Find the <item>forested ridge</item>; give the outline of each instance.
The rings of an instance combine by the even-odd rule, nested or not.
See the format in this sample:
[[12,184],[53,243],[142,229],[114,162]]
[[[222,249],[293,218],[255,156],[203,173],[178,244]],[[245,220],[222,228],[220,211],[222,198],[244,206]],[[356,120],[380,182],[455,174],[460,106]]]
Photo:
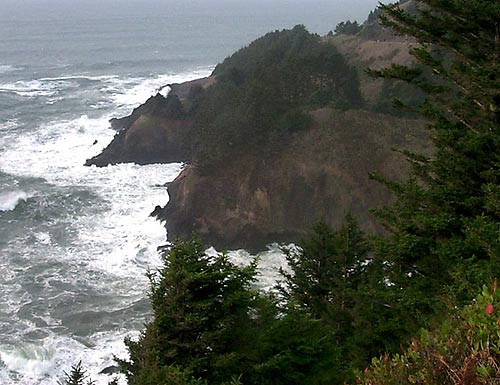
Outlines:
[[[371,72],[372,76],[403,81],[421,90],[426,96],[419,106],[406,105],[403,99],[395,104],[425,117],[434,148],[432,155],[400,150],[411,164],[410,178],[399,182],[376,175],[371,175],[395,194],[395,204],[375,212],[387,230],[383,236],[362,233],[353,215],[347,215],[344,226],[336,230],[320,222],[296,248],[285,249],[291,271],[283,271],[281,283],[271,292],[257,292],[252,284],[257,278],[255,261],[244,268],[233,265],[224,254],[210,255],[196,237],[173,242],[163,253],[164,264],[159,272],[150,274],[150,298],[154,316],[137,340],[126,340],[130,358],[117,361],[129,384],[344,384],[497,384],[500,379],[500,295],[497,282],[500,266],[500,3],[495,0],[419,0],[409,14],[398,4],[381,6],[381,22],[400,34],[414,38],[419,44],[411,51],[416,60],[412,67],[398,65]],[[203,99],[206,92],[244,92],[243,101],[254,96],[260,114],[244,109],[245,104],[228,105],[222,126],[229,129],[210,138],[216,131],[206,132],[206,140],[217,141],[219,135],[231,135],[230,125],[233,108],[250,127],[272,102],[280,113],[266,123],[266,132],[284,136],[280,122],[292,114],[307,117],[306,106],[333,102],[328,97],[330,87],[341,87],[342,82],[320,86],[322,55],[337,55],[333,49],[313,45],[316,38],[304,35],[300,26],[287,34],[279,35],[273,55],[235,68],[222,63],[216,71],[220,74],[219,88],[200,89],[188,98],[191,108],[181,113],[196,113],[196,106],[214,99]],[[258,64],[263,60],[275,73],[293,71],[307,56],[287,60],[279,39],[310,45],[313,65],[300,97],[308,103],[296,104],[295,89],[274,99],[249,79],[267,74]],[[236,146],[249,138],[225,137],[218,146]],[[270,76],[272,91],[286,86],[286,77]],[[80,366],[72,380],[69,375],[65,383],[76,384],[86,379]],[[249,81],[248,86],[235,91],[234,84]],[[208,123],[219,117],[198,115]],[[211,158],[207,168],[220,161]],[[351,102],[360,103],[357,94]]]
[[185,103],[189,114],[195,123],[187,141],[191,147],[193,162],[200,170],[219,166],[240,151],[255,148],[264,156],[273,154],[277,146],[284,146],[292,133],[309,128],[311,121],[309,111],[326,106],[341,108],[355,108],[363,104],[356,71],[348,65],[333,45],[323,43],[318,35],[310,34],[304,26],[298,25],[292,29],[268,33],[226,59],[214,69],[213,76],[218,80],[208,88],[197,87],[191,90]]

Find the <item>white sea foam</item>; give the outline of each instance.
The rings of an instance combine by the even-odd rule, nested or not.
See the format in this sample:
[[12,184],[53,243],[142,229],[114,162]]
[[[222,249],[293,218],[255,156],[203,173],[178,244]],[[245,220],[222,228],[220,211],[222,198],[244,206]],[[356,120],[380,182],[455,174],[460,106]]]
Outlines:
[[41,244],[46,245],[50,245],[51,241],[51,237],[49,233],[47,232],[38,232],[34,234],[34,235],[37,241]]
[[16,119],[10,119],[2,123],[0,123],[0,131],[8,131],[17,127],[18,127],[18,120]]
[[[285,254],[279,244],[274,243],[269,245],[267,250],[260,253],[255,256],[242,249],[229,251],[228,256],[232,262],[239,266],[244,266],[251,262],[253,259],[257,258],[258,262],[257,268],[258,278],[257,286],[261,289],[265,291],[271,290],[281,278],[280,272],[280,268],[282,268],[286,271],[290,271],[286,261]],[[211,254],[218,252],[212,247],[206,251]],[[294,245],[288,245],[288,247],[294,247]]]
[[24,191],[16,190],[14,191],[9,191],[0,193],[0,211],[10,211],[15,209],[18,204],[22,201],[25,201],[31,196]]
[[99,193],[109,203],[109,209],[99,222],[100,231],[96,233],[92,217],[81,217],[77,223],[81,243],[90,245],[95,244],[104,245],[109,251],[105,258],[96,258],[89,261],[92,268],[108,271],[120,276],[134,276],[138,270],[143,271],[147,268],[156,266],[160,263],[155,248],[165,242],[165,230],[159,222],[149,216],[157,204],[167,204],[168,198],[166,189],[153,187],[160,182],[173,180],[182,168],[182,164],[140,166],[132,164],[123,164],[101,169],[91,166],[91,171],[95,177],[93,181],[99,189]]
[[[12,345],[0,346],[0,382],[33,385],[52,385],[73,364],[81,360],[98,384],[107,384],[109,377],[98,372],[113,364],[112,355],[127,357],[123,337],[132,331],[141,328],[148,316],[146,312],[119,320],[119,326],[105,331],[99,330],[83,340],[73,337],[73,333],[53,311],[52,306],[68,306],[67,313],[79,311],[94,311],[99,314],[132,308],[145,297],[148,289],[147,269],[156,269],[162,263],[155,249],[166,241],[164,226],[149,216],[156,205],[165,205],[169,199],[166,188],[158,186],[174,179],[183,168],[182,164],[140,166],[133,164],[122,164],[101,168],[83,166],[85,160],[99,153],[113,137],[115,132],[109,128],[109,117],[122,116],[154,94],[161,86],[208,75],[210,70],[201,70],[194,73],[130,79],[116,76],[92,77],[97,83],[92,87],[102,87],[96,98],[112,97],[111,103],[101,105],[106,113],[100,116],[82,115],[71,119],[42,122],[34,129],[21,135],[0,135],[0,170],[13,176],[42,178],[63,197],[56,204],[62,205],[67,196],[83,191],[91,194],[81,212],[70,212],[28,231],[23,237],[30,237],[32,245],[16,257],[18,261],[15,271],[0,281],[0,292],[10,299],[0,306],[0,313],[12,315],[14,326],[4,326],[15,334]],[[53,92],[80,80],[76,77],[44,78],[31,85],[41,88],[56,84]],[[271,252],[261,256],[260,268],[265,275],[267,267],[281,264],[281,260]],[[242,263],[251,259],[247,252],[240,251],[232,253],[234,259]],[[60,231],[71,233],[71,242],[59,244]],[[75,309],[72,301],[80,296],[89,297],[89,301],[78,305]],[[41,333],[43,339],[30,342],[25,336],[31,333]],[[43,293],[30,296],[30,285],[38,285]],[[0,260],[0,273],[13,269]],[[36,325],[14,317],[27,317],[35,319]],[[39,262],[31,256],[40,254],[44,256]],[[17,203],[9,203],[9,207],[15,208],[22,196],[18,196]],[[261,285],[266,288],[272,286],[267,280]],[[41,270],[35,275],[31,275],[35,269]],[[13,242],[22,242],[21,237]]]
[[[17,137],[16,144],[11,141],[2,143],[2,137],[0,143],[4,145],[5,150],[2,156],[2,161],[0,168],[5,172],[16,175],[43,177],[51,182],[67,183],[67,178],[74,179],[72,175],[76,168],[82,171],[85,160],[100,150],[112,139],[114,132],[109,129],[108,117],[92,119],[85,115],[73,120],[53,122],[41,125],[38,129]],[[94,140],[98,140],[98,144],[93,146]]]
[[7,93],[13,93],[19,96],[31,98],[36,97],[47,97],[57,95],[61,89],[78,86],[76,84],[65,80],[47,81],[38,79],[25,81],[22,80],[11,83],[0,84],[0,92]]
[[[176,74],[169,74],[159,75],[154,77],[142,78],[113,79],[109,83],[103,90],[112,93],[111,97],[115,104],[120,107],[133,107],[145,101],[164,86],[168,84],[183,82],[209,76],[214,68],[206,68],[186,73]],[[127,88],[127,92],[123,91]],[[165,87],[163,90],[166,91]]]
[[64,373],[69,373],[72,366],[81,361],[83,366],[90,378],[94,380],[96,385],[107,385],[110,379],[115,377],[119,380],[119,384],[125,384],[125,378],[121,375],[111,376],[99,373],[104,369],[117,364],[113,360],[113,355],[123,358],[127,358],[126,350],[120,333],[98,333],[92,337],[95,344],[90,346],[68,336],[64,337],[52,336],[45,338],[39,343],[22,343],[14,347],[0,347],[0,359],[9,371],[21,374],[18,382],[24,385],[53,385],[58,383],[54,375],[56,372],[60,382],[64,376]]
[[[140,166],[133,164],[124,164],[102,168],[83,166],[84,161],[99,152],[113,137],[114,131],[109,129],[108,116],[93,118],[83,115],[73,120],[57,121],[41,124],[37,129],[23,135],[7,139],[0,137],[0,144],[5,150],[0,155],[0,170],[9,174],[25,177],[42,177],[50,184],[66,190],[70,186],[91,191],[99,197],[94,203],[96,207],[87,215],[68,215],[67,220],[71,220],[71,230],[79,241],[69,248],[62,248],[56,245],[48,231],[37,231],[32,235],[36,242],[33,247],[45,247],[44,262],[61,263],[59,267],[46,272],[35,281],[43,286],[46,296],[51,296],[55,284],[70,288],[88,287],[94,292],[112,293],[118,299],[116,304],[99,304],[93,311],[106,311],[123,309],[146,296],[147,286],[146,270],[157,266],[161,263],[155,248],[166,241],[165,230],[161,224],[148,216],[157,204],[165,204],[168,200],[166,188],[157,186],[174,179],[182,168],[182,164]],[[110,330],[108,334],[89,338],[97,347],[90,348],[61,335],[52,333],[50,338],[35,344],[0,352],[0,357],[10,372],[15,373],[16,383],[44,385],[54,384],[54,376],[70,370],[70,365],[82,361],[98,384],[106,384],[110,377],[97,374],[107,366],[113,365],[112,354],[126,355],[123,338],[130,329]],[[54,293],[55,297],[41,298],[46,303],[60,303],[73,293],[60,294]],[[5,311],[13,314],[31,299],[27,298],[21,303],[9,303]],[[57,324],[49,315],[38,312],[37,317],[48,324]],[[25,334],[32,331],[19,325],[17,341],[22,341]],[[13,293],[8,297],[21,298]],[[20,294],[25,290],[18,286]]]
[[4,73],[13,72],[11,71],[16,71],[18,68],[11,65],[1,65],[0,63],[0,74]]
[[95,76],[81,75],[66,75],[68,76],[49,77],[45,77],[38,79],[41,81],[51,81],[55,82],[72,80],[81,80],[102,81],[109,82],[119,78],[119,76],[117,75],[99,75]]
[[64,95],[64,97],[74,96],[77,92],[83,91],[79,89],[82,81],[86,80],[106,84],[111,84],[115,82],[124,82],[116,75],[88,76],[84,75],[67,75],[69,76],[49,77],[45,77],[29,80],[20,80],[13,82],[0,84],[0,92],[7,93],[13,93],[19,96],[31,98],[36,97],[51,97],[48,101],[53,103],[56,100],[52,97],[59,95],[67,90],[72,90],[73,95]]

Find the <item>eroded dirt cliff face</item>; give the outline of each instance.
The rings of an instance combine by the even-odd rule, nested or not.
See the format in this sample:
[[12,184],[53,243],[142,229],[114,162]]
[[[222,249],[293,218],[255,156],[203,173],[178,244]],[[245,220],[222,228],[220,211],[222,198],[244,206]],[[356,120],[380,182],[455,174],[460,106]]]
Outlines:
[[369,179],[369,173],[374,171],[399,180],[407,174],[406,164],[400,155],[391,150],[392,147],[425,148],[427,139],[421,122],[382,115],[360,110],[343,112],[330,109],[314,111],[314,123],[311,130],[295,134],[288,144],[272,154],[259,154],[258,149],[251,149],[223,167],[203,174],[194,166],[188,166],[169,187],[170,203],[156,213],[160,219],[165,220],[169,239],[179,236],[188,236],[193,232],[198,234],[208,243],[220,249],[243,248],[254,251],[264,250],[268,242],[295,242],[300,240],[316,222],[322,220],[336,227],[341,224],[347,212],[351,212],[358,217],[363,228],[369,231],[381,231],[374,217],[369,213],[369,209],[390,203],[391,198],[385,187]]

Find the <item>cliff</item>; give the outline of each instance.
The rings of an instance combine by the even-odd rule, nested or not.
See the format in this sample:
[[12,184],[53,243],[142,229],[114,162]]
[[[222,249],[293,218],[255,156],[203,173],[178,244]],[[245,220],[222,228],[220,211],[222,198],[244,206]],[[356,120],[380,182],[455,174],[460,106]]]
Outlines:
[[[389,204],[392,198],[383,186],[369,179],[370,172],[376,172],[394,179],[404,178],[408,170],[402,155],[391,150],[397,148],[421,151],[429,146],[423,122],[395,112],[389,108],[392,98],[406,93],[403,85],[393,87],[384,82],[368,78],[363,71],[368,65],[377,68],[395,62],[405,64],[411,60],[408,50],[412,43],[399,38],[388,39],[386,33],[372,23],[365,24],[356,36],[339,35],[322,38],[310,34],[301,26],[268,34],[239,51],[218,65],[211,77],[173,86],[167,98],[157,94],[124,119],[112,121],[113,127],[120,130],[114,140],[102,153],[86,163],[100,165],[131,161],[139,163],[189,161],[189,165],[169,187],[170,201],[166,207],[156,209],[154,215],[165,222],[169,238],[197,233],[209,244],[221,249],[244,248],[254,251],[263,250],[268,242],[297,242],[319,219],[338,227],[348,211],[359,219],[362,228],[368,231],[382,231],[368,209]],[[385,40],[372,40],[368,37],[374,33]]]
[[390,148],[404,146],[410,149],[420,149],[426,146],[427,137],[420,121],[395,117],[359,110],[342,111],[326,108],[314,112],[314,121],[310,130],[297,133],[284,149],[270,156],[257,156],[251,152],[243,153],[223,167],[206,174],[193,165],[188,166],[168,188],[171,202],[164,208],[155,213],[166,225],[169,238],[196,233],[210,244],[220,249],[243,248],[254,251],[262,250],[269,242],[291,242],[300,240],[318,220],[323,220],[336,227],[340,226],[347,212],[351,212],[359,219],[363,229],[370,231],[382,230],[368,209],[390,203],[391,199],[385,187],[369,179],[369,173],[375,171],[392,178],[405,176],[408,167],[400,155]]
[[215,82],[214,76],[178,84],[172,84],[165,86],[170,88],[169,98],[166,98],[159,93],[151,97],[143,104],[138,107],[128,116],[110,121],[112,128],[118,131],[112,141],[101,153],[86,161],[86,165],[95,165],[101,167],[111,164],[133,162],[138,164],[167,163],[191,160],[191,154],[189,146],[185,145],[185,137],[192,127],[194,121],[185,115],[181,101],[187,97],[192,87],[207,87]]

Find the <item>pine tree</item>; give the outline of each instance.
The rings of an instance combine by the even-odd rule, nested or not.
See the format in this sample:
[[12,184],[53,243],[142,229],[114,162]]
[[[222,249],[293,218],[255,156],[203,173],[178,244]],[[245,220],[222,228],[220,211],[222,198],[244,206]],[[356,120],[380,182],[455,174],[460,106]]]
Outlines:
[[82,365],[81,361],[71,367],[70,373],[64,372],[65,377],[63,382],[59,382],[60,385],[95,385],[94,381],[90,379]]
[[160,270],[158,275],[150,273],[151,287],[150,299],[153,309],[153,320],[149,323],[138,341],[126,340],[130,356],[130,361],[120,361],[130,384],[195,384],[205,381],[214,384],[227,383],[249,369],[244,357],[250,337],[246,331],[251,318],[250,313],[256,294],[250,287],[255,277],[255,264],[240,268],[231,263],[226,255],[220,254],[214,256],[206,254],[201,243],[196,240],[176,241],[164,256],[164,268]]
[[360,230],[356,221],[352,216],[348,215],[343,226],[335,231],[329,226],[323,223],[317,224],[310,235],[299,244],[299,249],[287,250],[287,259],[291,272],[281,271],[285,282],[278,288],[290,307],[305,311],[311,319],[320,321],[330,331],[324,336],[338,353],[331,358],[342,381],[349,377],[351,368],[367,364],[372,354],[377,353],[400,339],[393,324],[386,324],[384,328],[379,325],[395,315],[384,308],[384,300],[381,292],[384,288],[380,267],[371,260],[370,249],[364,233]]
[[356,21],[352,22],[349,20],[346,22],[340,22],[335,28],[335,33],[338,34],[354,35],[358,33],[362,28],[363,27],[357,23],[359,22]]
[[500,3],[496,0],[418,0],[416,14],[408,14],[397,4],[381,6],[384,13],[381,18],[383,24],[400,34],[412,37],[420,44],[411,51],[417,61],[413,67],[395,66],[373,73],[378,76],[403,80],[423,90],[428,97],[419,110],[429,121],[429,130],[434,147],[432,156],[405,152],[412,166],[412,174],[409,180],[402,183],[380,179],[396,194],[396,203],[393,207],[377,211],[391,235],[381,243],[380,254],[389,260],[392,274],[390,278],[396,290],[403,294],[400,305],[405,307],[419,323],[436,311],[437,298],[447,293],[460,301],[466,300],[490,277],[499,274],[500,209],[498,211],[498,198],[500,191]]
[[346,223],[340,230],[334,231],[328,224],[320,223],[315,226],[311,235],[301,242],[298,249],[287,250],[287,261],[292,271],[288,273],[282,270],[286,286],[280,290],[290,302],[291,299],[301,307],[306,308],[313,317],[319,319],[335,319],[339,320],[347,316],[348,311],[352,306],[353,298],[352,294],[356,289],[362,268],[361,264],[367,259],[367,243],[354,218],[349,215],[346,219]]

